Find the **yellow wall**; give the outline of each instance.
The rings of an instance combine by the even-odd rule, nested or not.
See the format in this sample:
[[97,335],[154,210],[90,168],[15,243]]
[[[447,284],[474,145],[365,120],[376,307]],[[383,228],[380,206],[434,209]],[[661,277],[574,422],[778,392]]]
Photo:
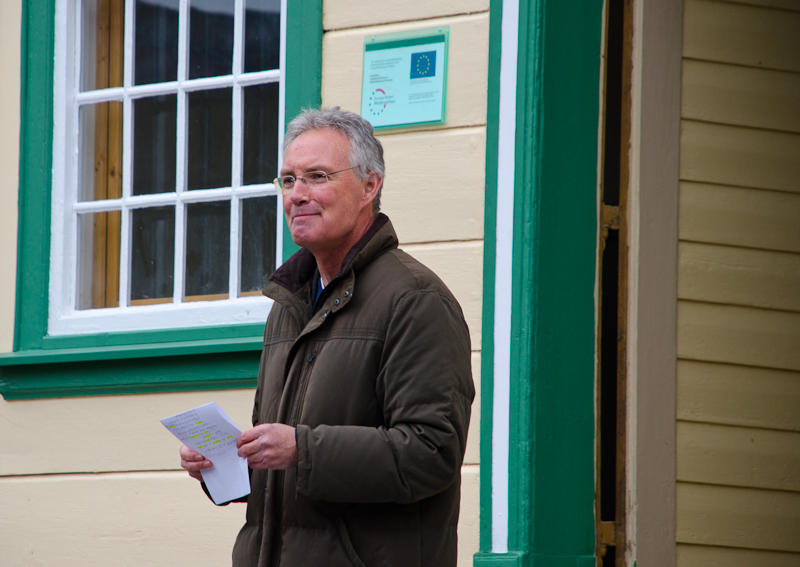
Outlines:
[[[393,221],[404,249],[437,272],[458,297],[471,329],[473,353],[473,373],[479,391],[480,323],[482,277],[484,177],[488,40],[488,0],[444,1],[413,3],[397,0],[368,4],[360,0],[327,0],[325,4],[322,90],[323,104],[359,112],[363,47],[365,36],[446,25],[450,27],[448,75],[447,123],[443,126],[380,134],[386,153],[387,177],[381,207]],[[480,400],[475,399],[468,448],[463,472],[462,509],[459,530],[459,566],[472,565],[471,557],[478,549],[479,523],[479,469],[478,428]]]
[[[228,564],[234,537],[243,522],[244,506],[214,507],[198,489],[197,483],[178,469],[177,442],[163,430],[158,419],[214,399],[243,428],[249,424],[253,390],[230,391],[120,396],[97,396],[10,402],[0,399],[0,553],[2,566],[40,565],[61,566],[182,565],[215,566]],[[329,0],[325,2],[323,58],[323,102],[359,112],[363,37],[368,33],[382,33],[442,25],[451,26],[447,125],[381,135],[386,150],[387,176],[382,209],[393,219],[404,248],[436,271],[453,290],[464,309],[472,335],[474,376],[479,390],[487,53],[488,45],[488,0],[441,0],[419,4],[397,1]],[[20,0],[0,3],[0,63],[5,79],[0,91],[0,112],[4,126],[0,135],[0,237],[5,244],[15,242],[18,156]],[[464,471],[460,537],[459,565],[469,565],[478,545],[478,404],[476,399]],[[0,353],[12,350],[16,247],[8,244],[0,247]]]
[[3,126],[0,130],[0,243],[0,264],[3,268],[0,272],[0,352],[7,352],[13,349],[14,315],[15,306],[18,179],[20,104],[20,44],[21,2],[0,2],[0,75],[3,79],[0,89],[0,122]]
[[677,519],[678,565],[683,566],[786,566],[800,563],[800,4],[792,0],[742,0],[736,1],[686,0],[684,5],[678,327]]

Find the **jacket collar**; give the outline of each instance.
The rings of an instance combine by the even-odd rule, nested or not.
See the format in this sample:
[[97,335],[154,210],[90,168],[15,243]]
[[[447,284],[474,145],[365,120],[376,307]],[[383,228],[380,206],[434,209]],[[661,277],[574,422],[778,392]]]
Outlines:
[[[385,251],[397,248],[398,240],[390,220],[386,215],[380,213],[367,231],[362,237],[350,250],[343,261],[340,271],[334,278],[331,283],[351,271],[357,273],[367,264]],[[269,290],[275,283],[294,295],[310,282],[316,272],[317,264],[313,254],[302,247],[277,269],[269,278],[270,282],[263,292],[267,296],[274,296]]]

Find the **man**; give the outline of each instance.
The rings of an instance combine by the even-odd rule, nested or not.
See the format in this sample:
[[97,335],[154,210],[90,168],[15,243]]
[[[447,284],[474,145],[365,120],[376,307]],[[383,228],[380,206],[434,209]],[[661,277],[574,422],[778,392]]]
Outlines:
[[[355,114],[336,109],[304,111],[287,128],[281,177],[276,180],[293,240],[303,248],[273,273],[264,293],[275,301],[266,325],[253,418],[254,428],[243,432],[236,445],[252,470],[246,522],[233,549],[233,566],[311,567],[315,566],[448,567],[456,564],[461,469],[474,390],[471,376],[468,328],[455,298],[432,272],[397,248],[397,238],[388,218],[377,211],[384,174],[383,150],[369,123]],[[212,463],[186,447],[181,448],[182,465],[195,478]]]

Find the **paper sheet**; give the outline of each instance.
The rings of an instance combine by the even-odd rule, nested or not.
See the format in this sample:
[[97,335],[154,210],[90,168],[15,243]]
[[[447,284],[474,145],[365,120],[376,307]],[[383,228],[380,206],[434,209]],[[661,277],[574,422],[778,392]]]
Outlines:
[[248,495],[250,491],[250,484],[247,460],[237,455],[236,440],[242,432],[214,401],[198,407],[160,420],[165,427],[186,446],[200,453],[213,463],[212,467],[200,472],[214,502],[220,504]]

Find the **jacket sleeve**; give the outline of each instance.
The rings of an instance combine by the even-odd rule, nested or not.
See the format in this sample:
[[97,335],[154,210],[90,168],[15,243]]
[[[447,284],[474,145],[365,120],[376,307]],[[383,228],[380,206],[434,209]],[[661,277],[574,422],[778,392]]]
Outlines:
[[340,426],[298,426],[297,493],[304,497],[335,502],[388,502],[409,503],[428,497],[445,489],[458,477],[463,459],[474,389],[471,373],[469,333],[460,309],[456,302],[436,291],[413,291],[399,300],[387,329],[380,369],[376,382],[376,394],[382,402],[385,425],[380,427]]

